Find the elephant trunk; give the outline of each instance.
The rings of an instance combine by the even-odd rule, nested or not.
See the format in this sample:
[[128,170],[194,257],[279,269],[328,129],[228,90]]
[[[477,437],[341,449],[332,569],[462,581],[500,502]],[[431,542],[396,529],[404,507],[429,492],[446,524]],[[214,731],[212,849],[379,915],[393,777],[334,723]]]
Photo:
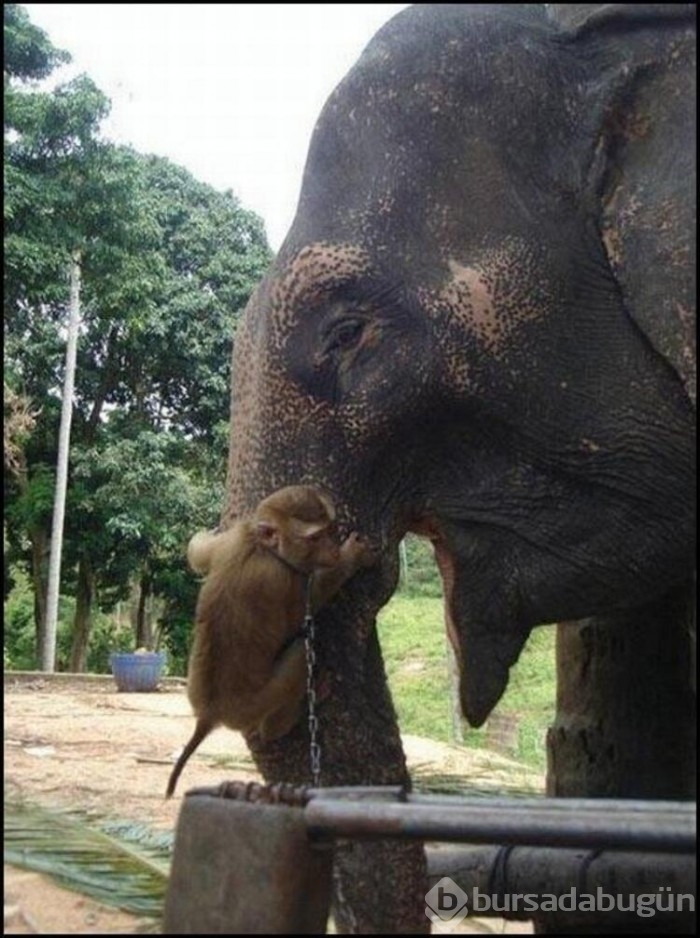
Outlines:
[[[394,708],[388,688],[373,616],[368,618],[368,603],[354,602],[349,595],[343,595],[316,616],[321,682],[324,686],[318,709],[322,785],[401,785],[411,788]],[[360,933],[427,933],[429,924],[424,912],[428,878],[422,844],[380,841],[371,843],[350,842],[339,845],[336,857],[335,917],[339,930]],[[251,737],[248,742],[257,765],[267,782],[311,783],[310,736],[307,720],[303,720],[286,736],[266,745]]]

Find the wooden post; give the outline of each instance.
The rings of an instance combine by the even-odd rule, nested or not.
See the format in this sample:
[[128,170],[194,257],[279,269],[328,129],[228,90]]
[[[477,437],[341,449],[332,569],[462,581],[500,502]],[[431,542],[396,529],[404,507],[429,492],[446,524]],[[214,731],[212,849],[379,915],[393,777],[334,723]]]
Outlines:
[[[691,583],[673,590],[655,602],[614,615],[560,624],[557,639],[557,717],[547,737],[548,759],[547,793],[552,796],[573,797],[615,797],[653,799],[693,799],[696,791],[696,724],[692,669],[693,588]],[[538,922],[538,932],[547,933],[546,922]],[[555,932],[562,933],[562,921],[554,923]],[[639,920],[640,931],[647,926]]]
[[559,625],[557,640],[557,717],[548,735],[548,795],[564,797],[618,797],[648,799],[694,799],[696,791],[696,752],[695,701],[692,687],[691,642],[693,598],[691,584],[672,591],[654,603],[615,615]]
[[312,847],[307,837],[303,808],[238,801],[207,796],[192,795],[185,798],[177,826],[173,862],[165,905],[164,934],[325,934],[331,896],[332,850],[330,846]]

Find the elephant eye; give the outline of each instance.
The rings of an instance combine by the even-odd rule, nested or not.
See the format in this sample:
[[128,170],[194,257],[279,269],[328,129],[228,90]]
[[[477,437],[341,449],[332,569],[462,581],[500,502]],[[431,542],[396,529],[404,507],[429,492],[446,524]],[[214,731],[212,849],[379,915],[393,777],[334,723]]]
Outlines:
[[360,336],[364,328],[365,323],[363,319],[357,318],[342,321],[335,324],[328,334],[325,345],[326,352],[331,352],[343,349],[356,343]]

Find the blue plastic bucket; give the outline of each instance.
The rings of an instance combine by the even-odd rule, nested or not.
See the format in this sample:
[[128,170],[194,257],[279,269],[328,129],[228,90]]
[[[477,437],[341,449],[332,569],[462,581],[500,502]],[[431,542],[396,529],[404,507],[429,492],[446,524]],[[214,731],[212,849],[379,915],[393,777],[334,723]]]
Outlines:
[[151,692],[156,690],[160,679],[165,662],[165,653],[148,652],[144,653],[114,653],[110,655],[110,662],[113,674],[119,691],[126,692]]

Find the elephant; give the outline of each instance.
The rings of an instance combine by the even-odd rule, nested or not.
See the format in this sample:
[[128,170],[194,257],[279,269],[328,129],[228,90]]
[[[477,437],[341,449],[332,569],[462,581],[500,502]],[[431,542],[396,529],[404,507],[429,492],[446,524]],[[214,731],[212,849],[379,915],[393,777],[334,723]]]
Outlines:
[[[278,487],[313,483],[332,494],[343,530],[359,530],[383,546],[379,566],[359,573],[317,618],[318,655],[329,678],[320,712],[323,784],[410,784],[375,627],[376,614],[397,587],[399,542],[410,531],[431,539],[444,587],[446,628],[459,662],[461,707],[472,726],[482,724],[504,691],[510,670],[535,625],[616,614],[689,582],[694,565],[695,391],[694,311],[694,5],[420,4],[402,11],[381,28],[325,104],[312,135],[296,214],[284,243],[241,317],[234,341],[231,438],[224,527]],[[338,854],[340,928],[366,932],[424,932],[425,857],[419,844],[348,844]],[[275,743],[248,742],[268,781],[309,782],[307,728],[303,723]]]

